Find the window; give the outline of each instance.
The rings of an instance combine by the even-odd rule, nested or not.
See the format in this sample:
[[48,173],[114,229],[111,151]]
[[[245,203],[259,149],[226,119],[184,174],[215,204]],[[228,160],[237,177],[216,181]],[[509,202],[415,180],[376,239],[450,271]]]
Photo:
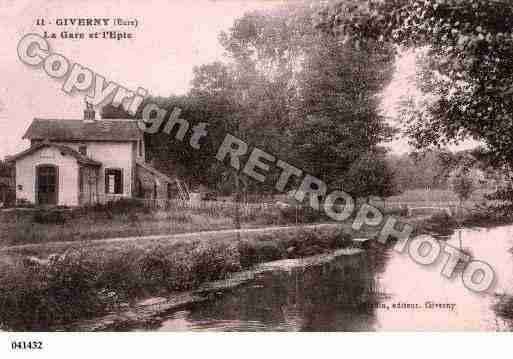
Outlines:
[[123,194],[123,174],[121,169],[107,168],[105,171],[105,193],[110,194]]
[[173,195],[173,190],[172,185],[171,183],[167,183],[167,197],[168,199],[172,199]]
[[85,156],[86,154],[87,156],[87,146],[83,145],[80,145],[79,148],[79,153]]
[[143,155],[143,142],[144,141],[140,140],[138,142],[138,147],[139,157],[142,157]]
[[84,174],[84,170],[81,166],[79,169],[79,193],[83,193],[84,191]]

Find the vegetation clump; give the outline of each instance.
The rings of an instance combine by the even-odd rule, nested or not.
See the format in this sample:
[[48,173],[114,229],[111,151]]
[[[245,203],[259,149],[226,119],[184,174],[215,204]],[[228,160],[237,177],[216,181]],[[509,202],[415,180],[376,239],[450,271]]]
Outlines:
[[350,237],[340,230],[326,229],[280,231],[270,234],[248,235],[235,242],[233,238],[217,241],[198,240],[175,242],[160,240],[129,244],[119,243],[92,246],[79,249],[66,249],[42,259],[28,256],[32,252],[39,253],[36,249],[19,252],[14,264],[0,268],[0,325],[8,329],[27,330],[45,330],[59,324],[63,324],[117,310],[139,299],[195,289],[202,283],[226,278],[229,274],[262,262],[290,258],[296,258],[328,252],[334,249],[351,245]]

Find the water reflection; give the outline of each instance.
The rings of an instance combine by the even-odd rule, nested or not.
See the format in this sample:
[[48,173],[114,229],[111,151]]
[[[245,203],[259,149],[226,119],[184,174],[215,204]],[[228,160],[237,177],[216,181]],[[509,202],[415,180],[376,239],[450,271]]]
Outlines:
[[[376,283],[376,265],[385,261],[385,251],[371,251],[367,253],[344,257],[324,265],[288,270],[278,270],[260,274],[254,282],[236,289],[214,301],[195,306],[191,310],[175,313],[162,323],[161,330],[205,330],[238,331],[363,331],[372,330],[375,318],[374,309],[382,295]],[[375,260],[368,261],[371,252]]]
[[[439,331],[456,330],[513,330],[513,308],[510,313],[496,309],[497,297],[494,292],[483,295],[473,294],[463,286],[460,274],[449,280],[440,275],[441,263],[426,268],[414,262],[405,254],[399,254],[374,245],[364,254],[341,258],[325,265],[293,270],[278,270],[261,274],[255,281],[226,293],[214,300],[196,305],[189,310],[174,313],[161,323],[158,329],[166,331],[193,330],[224,331],[361,331],[384,330],[435,330]],[[454,233],[446,242],[452,246],[467,248],[476,257],[491,264],[497,273],[497,284],[493,291],[500,293],[513,293],[513,258],[509,250],[512,246],[513,225],[491,229],[469,230]],[[509,301],[513,307],[513,299]]]
[[[421,307],[416,309],[386,310],[377,310],[376,330],[418,330],[453,331],[486,331],[509,330],[500,316],[494,310],[495,292],[510,292],[513,288],[512,281],[513,258],[509,250],[513,245],[511,241],[513,226],[488,229],[469,229],[457,230],[445,243],[457,248],[463,248],[475,258],[489,263],[496,270],[497,282],[491,293],[481,294],[474,294],[465,287],[461,279],[461,271],[457,273],[450,279],[441,276],[440,272],[447,257],[443,256],[439,262],[432,266],[421,266],[415,263],[406,255],[394,254],[389,262],[385,271],[378,280],[384,288],[392,294],[391,303],[416,303]],[[441,304],[455,304],[454,309],[426,307],[426,302]]]

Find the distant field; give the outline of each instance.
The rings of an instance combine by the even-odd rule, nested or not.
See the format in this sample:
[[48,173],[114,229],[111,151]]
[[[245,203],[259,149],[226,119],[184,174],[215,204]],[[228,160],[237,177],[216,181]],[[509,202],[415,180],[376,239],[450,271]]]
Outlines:
[[[414,203],[419,202],[457,202],[458,198],[455,193],[451,190],[445,190],[435,189],[431,190],[419,189],[413,190],[408,190],[403,193],[399,195],[386,198],[386,202],[410,202]],[[484,200],[484,194],[491,192],[487,190],[477,190],[471,195],[470,201],[479,202]]]

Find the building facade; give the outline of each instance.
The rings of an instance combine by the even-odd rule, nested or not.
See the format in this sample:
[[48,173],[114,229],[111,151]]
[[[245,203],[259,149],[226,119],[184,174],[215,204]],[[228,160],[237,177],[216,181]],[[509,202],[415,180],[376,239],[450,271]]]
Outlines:
[[56,119],[34,119],[23,138],[30,141],[31,147],[7,159],[15,165],[16,200],[25,200],[38,205],[52,205],[79,206],[123,198],[148,198],[155,199],[172,198],[177,192],[173,190],[181,185],[177,178],[171,177],[161,172],[146,161],[146,151],[143,133],[138,127],[137,121],[131,119],[105,120],[96,120],[94,110],[89,106],[84,112],[84,118],[80,120]]

